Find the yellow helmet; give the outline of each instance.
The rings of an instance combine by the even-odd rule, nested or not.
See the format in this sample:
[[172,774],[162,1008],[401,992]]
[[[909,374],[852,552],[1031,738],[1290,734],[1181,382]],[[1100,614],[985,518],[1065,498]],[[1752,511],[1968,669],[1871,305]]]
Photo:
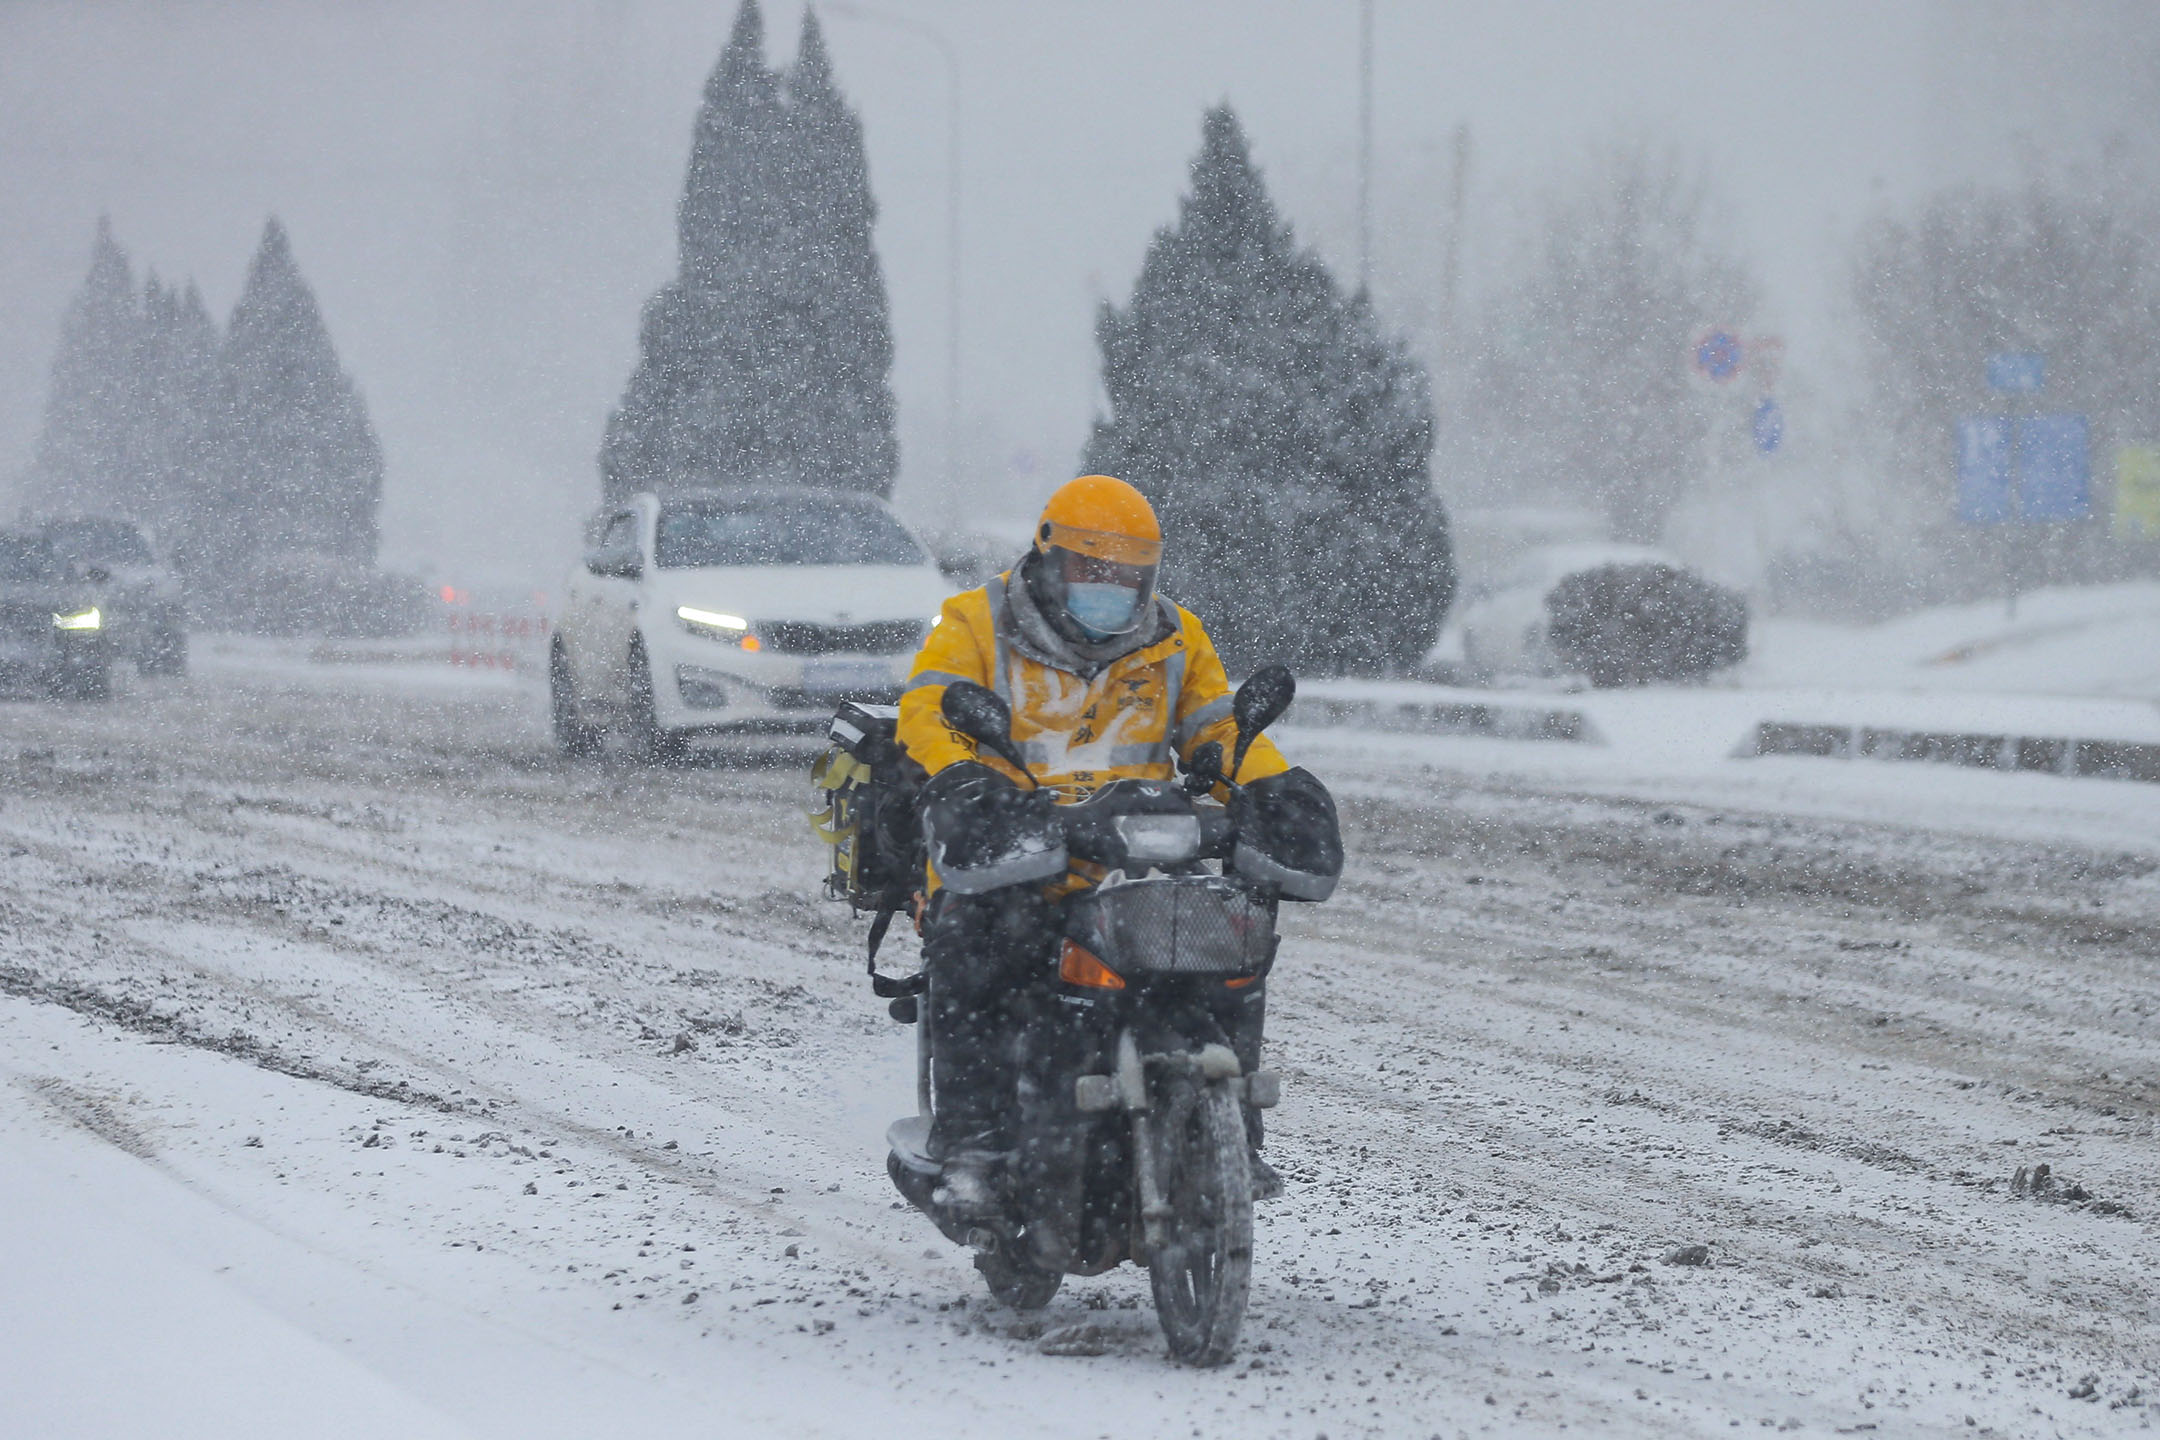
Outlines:
[[1043,559],[1039,567],[1046,598],[1086,638],[1098,642],[1137,630],[1148,612],[1163,547],[1160,525],[1148,500],[1128,482],[1105,475],[1086,475],[1065,483],[1047,501],[1036,531],[1034,548]]

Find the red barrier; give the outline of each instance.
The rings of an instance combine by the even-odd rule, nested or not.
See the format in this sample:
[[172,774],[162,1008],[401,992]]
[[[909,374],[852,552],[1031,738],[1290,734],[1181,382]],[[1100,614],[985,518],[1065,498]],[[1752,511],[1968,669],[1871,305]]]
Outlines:
[[538,668],[551,634],[551,622],[546,615],[507,615],[451,610],[446,617],[450,634],[449,664],[460,667],[512,671]]

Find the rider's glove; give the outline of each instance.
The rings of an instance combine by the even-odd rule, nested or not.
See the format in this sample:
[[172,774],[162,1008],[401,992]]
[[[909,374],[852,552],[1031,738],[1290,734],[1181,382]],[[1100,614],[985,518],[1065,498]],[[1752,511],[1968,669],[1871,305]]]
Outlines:
[[1273,884],[1286,899],[1324,900],[1331,894],[1343,868],[1343,850],[1335,804],[1323,783],[1301,767],[1246,783],[1232,799],[1230,810],[1239,837],[1232,864],[1240,874]]
[[926,806],[934,804],[970,805],[995,802],[993,797],[1017,792],[1019,788],[1008,776],[980,761],[964,760],[950,765],[929,777],[920,790],[921,803]]
[[1004,774],[978,761],[960,761],[936,773],[924,784],[919,805],[929,858],[942,884],[959,894],[974,894],[1018,884],[1039,883],[1064,873],[1067,863],[1064,836],[1056,821],[1050,792],[1039,789],[1024,790]]

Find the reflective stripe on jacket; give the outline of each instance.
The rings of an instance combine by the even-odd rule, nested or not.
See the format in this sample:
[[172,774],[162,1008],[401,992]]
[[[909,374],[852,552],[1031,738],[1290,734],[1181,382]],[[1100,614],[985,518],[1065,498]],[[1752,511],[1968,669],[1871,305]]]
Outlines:
[[[1172,753],[1182,760],[1206,740],[1221,742],[1227,766],[1236,744],[1229,682],[1215,650],[1198,618],[1166,598],[1157,598],[1165,613],[1162,637],[1106,662],[1090,674],[1045,663],[1013,645],[1005,588],[1016,581],[1010,571],[983,587],[949,598],[918,655],[899,708],[898,737],[912,758],[932,774],[962,760],[979,760],[1017,779],[1012,767],[946,726],[940,709],[945,686],[959,678],[995,689],[1013,707],[1013,733],[1032,774],[1069,803],[1118,778],[1172,779]],[[1284,772],[1289,763],[1264,735],[1253,742],[1235,779],[1246,781]]]

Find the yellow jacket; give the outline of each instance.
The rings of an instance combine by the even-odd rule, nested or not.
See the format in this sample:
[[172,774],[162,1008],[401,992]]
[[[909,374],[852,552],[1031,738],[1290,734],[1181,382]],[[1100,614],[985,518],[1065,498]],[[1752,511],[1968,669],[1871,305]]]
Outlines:
[[[1033,776],[1069,804],[1118,778],[1172,779],[1172,752],[1181,760],[1209,739],[1222,743],[1226,766],[1236,747],[1230,687],[1214,647],[1198,619],[1166,597],[1156,598],[1155,612],[1122,652],[1085,658],[1042,626],[1026,589],[1009,571],[983,587],[948,598],[917,657],[899,707],[898,738],[911,757],[932,774],[962,760],[978,760],[1017,780],[1013,767],[946,726],[940,709],[946,685],[961,678],[989,686],[1008,701],[1014,714],[1013,734]],[[1255,739],[1235,779],[1242,781],[1283,773],[1289,764],[1265,736]]]

